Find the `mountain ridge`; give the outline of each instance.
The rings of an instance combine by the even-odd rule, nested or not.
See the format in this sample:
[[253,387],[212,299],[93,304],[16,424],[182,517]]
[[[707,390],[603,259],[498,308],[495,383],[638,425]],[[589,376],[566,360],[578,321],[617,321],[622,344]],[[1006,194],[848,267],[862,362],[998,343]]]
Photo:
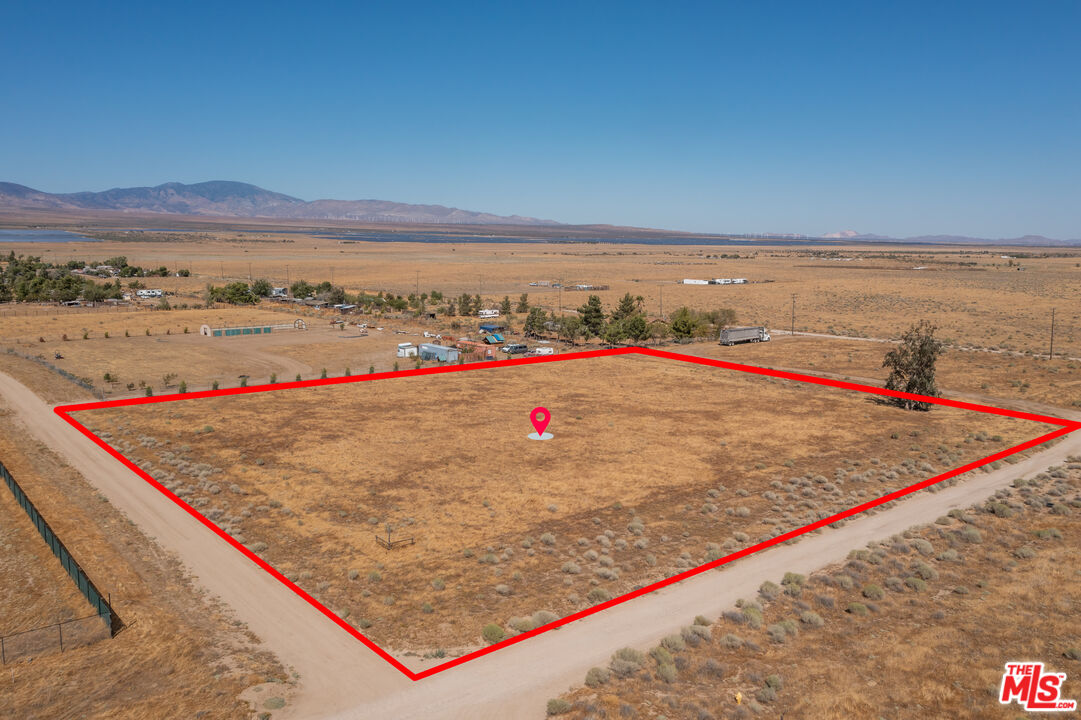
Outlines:
[[218,180],[191,184],[169,182],[154,186],[115,188],[99,192],[49,193],[14,183],[0,181],[0,207],[40,210],[96,210],[205,216],[257,218],[280,218],[426,224],[523,225],[538,226],[561,225],[555,221],[515,215],[505,216],[431,204],[414,204],[380,200],[360,200],[350,201],[326,199],[307,201],[243,182]]

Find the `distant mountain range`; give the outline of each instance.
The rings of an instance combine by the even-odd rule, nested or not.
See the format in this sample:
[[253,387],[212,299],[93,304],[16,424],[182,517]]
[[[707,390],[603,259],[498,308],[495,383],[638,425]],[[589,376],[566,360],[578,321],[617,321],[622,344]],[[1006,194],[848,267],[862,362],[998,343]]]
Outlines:
[[1074,246],[1081,245],[1081,239],[1066,240],[1054,239],[1038,235],[1026,235],[1021,237],[992,239],[952,235],[930,235],[899,238],[874,234],[864,234],[849,230],[826,234],[820,237],[826,239],[836,239],[851,240],[855,242],[880,242],[934,244],[953,244],[1031,246]]
[[[515,232],[555,237],[620,237],[645,236],[713,239],[731,237],[744,237],[598,225],[571,226],[554,221],[516,215],[504,216],[437,205],[421,205],[378,200],[304,200],[236,181],[212,181],[193,184],[172,182],[152,187],[117,188],[100,192],[48,193],[15,183],[0,182],[0,211],[74,212],[85,211],[122,213],[134,216],[154,213],[188,217],[339,221],[374,224],[489,225],[519,226]],[[857,242],[1029,246],[1078,246],[1081,240],[1060,240],[1031,235],[1021,237],[992,239],[950,235],[933,235],[899,238],[846,230],[820,236],[825,239]],[[761,239],[815,239],[804,235],[779,235],[757,236]]]
[[435,205],[420,205],[377,200],[324,200],[306,201],[245,183],[229,181],[212,181],[195,184],[167,183],[152,187],[118,188],[100,192],[82,192],[63,194],[47,193],[14,183],[0,182],[0,208],[34,210],[84,210],[248,218],[276,218],[354,221],[368,223],[394,223],[545,226],[560,224],[553,221],[521,216],[503,216]]

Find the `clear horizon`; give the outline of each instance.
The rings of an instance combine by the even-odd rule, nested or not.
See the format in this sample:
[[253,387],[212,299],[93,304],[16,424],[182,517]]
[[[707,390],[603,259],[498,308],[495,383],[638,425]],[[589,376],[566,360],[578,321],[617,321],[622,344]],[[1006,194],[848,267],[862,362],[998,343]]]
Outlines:
[[900,237],[941,234],[994,238],[1041,235],[1057,239],[1081,239],[1081,88],[1081,48],[1072,37],[1081,22],[1081,4],[1061,1],[1027,5],[1000,2],[885,6],[856,4],[658,5],[619,3],[534,6],[414,4],[408,8],[339,6],[297,11],[278,5],[192,3],[178,8],[119,3],[103,10],[68,2],[0,8],[2,74],[7,112],[0,116],[0,178],[51,193],[221,179],[241,181],[304,199],[380,199],[584,224],[599,223],[714,233],[792,233],[819,235],[846,230]]

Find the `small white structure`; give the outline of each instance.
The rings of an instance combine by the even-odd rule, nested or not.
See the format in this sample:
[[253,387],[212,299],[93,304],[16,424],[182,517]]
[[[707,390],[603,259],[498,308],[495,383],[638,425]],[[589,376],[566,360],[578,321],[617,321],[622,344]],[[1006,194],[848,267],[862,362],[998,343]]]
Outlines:
[[271,290],[270,297],[275,298],[288,296],[288,292],[287,288],[281,287],[272,287]]
[[160,289],[139,289],[137,292],[137,298],[144,299],[159,298],[163,297],[163,291]]
[[550,355],[554,355],[554,348],[550,347],[535,347],[527,352],[527,355],[535,356]]
[[690,285],[707,285],[710,283],[706,280],[690,279],[683,279],[681,284]]
[[725,285],[732,284],[733,280],[729,278],[716,278],[711,281],[711,284],[721,285]]
[[400,358],[415,357],[418,355],[418,348],[411,343],[399,343],[397,346],[397,351],[396,355]]
[[478,311],[478,318],[496,318],[500,316],[500,311],[497,309],[483,309]]

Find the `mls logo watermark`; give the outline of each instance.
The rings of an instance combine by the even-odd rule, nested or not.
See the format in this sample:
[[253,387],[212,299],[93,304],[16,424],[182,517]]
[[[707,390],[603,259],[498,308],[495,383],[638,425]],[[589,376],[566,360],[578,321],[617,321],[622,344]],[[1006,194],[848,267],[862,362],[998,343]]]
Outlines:
[[1026,662],[1024,663],[1006,663],[999,695],[1000,704],[1009,704],[1015,701],[1026,711],[1046,712],[1073,711],[1077,709],[1077,700],[1060,698],[1062,686],[1066,679],[1066,673],[1044,672],[1043,662]]

